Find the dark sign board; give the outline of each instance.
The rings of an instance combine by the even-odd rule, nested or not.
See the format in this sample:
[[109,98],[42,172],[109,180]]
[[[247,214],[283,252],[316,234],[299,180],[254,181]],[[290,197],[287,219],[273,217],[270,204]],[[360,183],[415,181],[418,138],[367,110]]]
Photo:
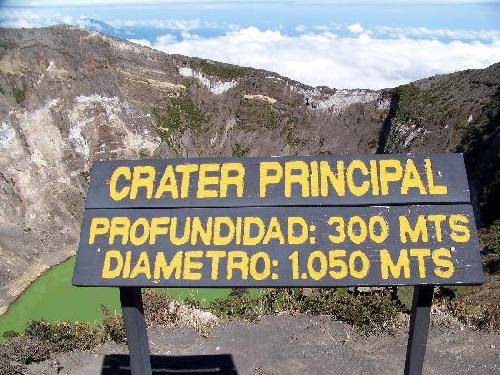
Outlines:
[[385,204],[469,203],[469,192],[462,154],[393,154],[388,155],[293,157],[241,158],[217,158],[105,161],[96,163],[92,169],[91,180],[86,202],[86,208],[129,208],[216,207],[271,206],[313,206],[324,205],[347,206]]
[[481,284],[484,276],[462,154],[393,154],[388,155],[245,158],[218,158],[106,161],[97,163],[92,170],[73,281],[77,286],[116,286],[120,288],[120,298],[127,333],[131,374],[152,374],[140,287],[319,287],[415,285],[404,374],[421,374],[423,363],[434,285]]
[[454,284],[478,284],[484,280],[472,208],[468,205],[441,205],[437,206],[310,207],[255,207],[237,208],[149,209],[92,209],[86,211],[74,279],[74,285],[138,286],[148,287],[251,287],[387,285]]

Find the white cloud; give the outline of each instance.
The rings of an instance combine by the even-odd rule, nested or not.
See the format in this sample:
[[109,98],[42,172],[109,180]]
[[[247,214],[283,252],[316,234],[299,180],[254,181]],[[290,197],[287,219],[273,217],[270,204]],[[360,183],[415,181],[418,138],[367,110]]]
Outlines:
[[432,29],[424,27],[409,27],[403,28],[399,27],[379,26],[369,30],[371,34],[384,36],[394,38],[420,38],[443,39],[470,41],[478,40],[487,41],[492,41],[500,39],[500,30],[496,29],[488,30],[474,30],[452,29]]
[[347,27],[348,30],[353,33],[362,33],[364,30],[360,23],[354,23],[356,24],[352,24]]
[[66,23],[71,24],[76,22],[76,19],[56,13],[51,14],[51,17],[32,10],[4,9],[0,8],[0,22],[2,27],[23,28],[28,28],[46,26],[59,23]]
[[153,47],[169,53],[177,53],[270,70],[311,85],[326,85],[339,88],[377,88],[391,87],[435,74],[446,73],[469,68],[483,68],[500,60],[500,39],[490,43],[457,41],[445,42],[436,40],[397,38],[399,39],[374,38],[364,32],[357,37],[341,37],[331,33],[310,33],[298,36],[290,36],[274,30],[260,30],[254,27],[248,27],[216,37],[193,40],[174,41],[170,38],[153,42]]
[[301,33],[305,32],[307,28],[306,27],[305,25],[301,24],[299,26],[298,24],[295,28],[296,31]]
[[207,21],[203,21],[199,19],[190,19],[186,20],[180,19],[158,19],[136,20],[124,20],[117,19],[106,22],[110,25],[117,28],[121,28],[126,27],[126,28],[147,27],[151,28],[172,30],[181,31],[189,31],[206,28],[212,28],[217,27],[215,23]]

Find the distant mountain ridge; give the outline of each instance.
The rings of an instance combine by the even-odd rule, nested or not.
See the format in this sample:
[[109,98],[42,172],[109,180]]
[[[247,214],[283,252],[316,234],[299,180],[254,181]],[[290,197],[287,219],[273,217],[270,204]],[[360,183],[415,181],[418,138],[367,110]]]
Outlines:
[[48,268],[75,253],[78,239],[83,205],[91,164],[99,159],[189,156],[231,156],[286,155],[397,152],[465,152],[475,208],[485,222],[498,218],[498,193],[500,182],[499,151],[500,63],[483,70],[471,70],[425,79],[393,89],[381,90],[340,90],[324,87],[311,87],[270,72],[177,55],[170,55],[96,32],[68,26],[34,29],[0,29],[0,266],[0,313],[33,280]]

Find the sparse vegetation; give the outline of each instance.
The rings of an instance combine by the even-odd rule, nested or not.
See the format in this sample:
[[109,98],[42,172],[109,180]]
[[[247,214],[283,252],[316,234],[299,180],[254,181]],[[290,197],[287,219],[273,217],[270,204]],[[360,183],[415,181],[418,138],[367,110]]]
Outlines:
[[284,134],[286,143],[291,147],[295,149],[302,147],[306,144],[306,140],[299,138],[295,136],[295,133],[293,128],[287,128]]
[[285,129],[284,130],[284,135],[285,141],[288,145],[294,149],[297,149],[301,147],[304,147],[307,141],[296,136],[299,130],[298,130],[302,125],[298,117],[292,116],[287,120]]
[[85,171],[80,171],[80,175],[88,182],[90,178],[90,171],[88,170],[83,170]]
[[279,113],[274,109],[272,104],[266,101],[258,100],[249,100],[241,99],[240,104],[237,110],[236,115],[237,123],[245,129],[251,130],[262,127],[268,130],[273,130],[277,128],[279,124]]
[[397,295],[399,302],[408,310],[406,311],[410,311],[411,307],[412,307],[413,295],[414,288],[412,287],[397,287]]
[[394,117],[393,120],[396,123],[410,123],[415,125],[420,126],[420,120],[414,117],[412,113],[412,109],[416,104],[422,100],[422,92],[419,88],[412,84],[406,84],[398,87],[394,89],[394,93],[398,101],[398,108]]
[[378,146],[378,140],[376,139],[371,139],[368,143],[368,145],[369,149],[374,150],[376,150]]
[[378,291],[368,294],[351,293],[344,289],[327,288],[329,289],[266,289],[258,298],[252,299],[247,293],[231,293],[227,298],[214,301],[211,306],[211,310],[218,316],[224,319],[233,319],[238,318],[248,320],[254,320],[264,315],[284,313],[310,313],[315,315],[322,314],[329,314],[342,321],[351,324],[363,332],[372,332],[395,325],[400,312],[396,302],[391,299],[390,294],[386,291]]
[[491,274],[497,275],[500,274],[500,220],[495,220],[489,227],[480,229],[479,232],[479,240],[481,245],[483,249],[483,256],[485,263],[485,270]]
[[200,68],[202,72],[210,76],[214,76],[220,78],[224,80],[231,80],[245,76],[248,73],[249,69],[244,67],[239,66],[230,64],[222,63],[210,60],[202,60],[200,64]]
[[500,290],[500,280],[496,277],[490,277],[483,286],[475,287],[461,287],[456,289],[454,298],[448,298],[445,303],[451,315],[458,319],[463,324],[477,329],[491,332],[493,331],[500,332],[500,327],[498,323],[500,320],[500,306],[498,302],[498,290]]
[[173,98],[170,98],[164,107],[157,107],[152,110],[156,118],[156,125],[161,137],[169,137],[172,131],[178,131],[182,133],[187,128],[197,129],[200,128],[205,119],[203,113],[195,106],[190,98],[186,97],[177,97]]
[[107,308],[103,307],[102,311],[104,316],[103,322],[99,324],[92,324],[83,322],[69,322],[65,321],[53,322],[43,320],[31,322],[21,334],[11,331],[4,333],[5,342],[0,345],[0,374],[22,374],[25,365],[45,360],[55,353],[77,350],[88,350],[96,347],[110,340],[117,342],[124,342],[126,338],[124,328],[124,324],[121,315],[112,315]]
[[21,88],[14,87],[12,91],[12,95],[14,98],[17,104],[19,104],[25,100],[26,96],[26,89],[25,87]]
[[245,157],[248,153],[250,151],[250,147],[246,146],[243,146],[243,145],[239,143],[235,143],[232,147],[232,156],[237,157]]
[[[175,139],[175,136],[183,133],[187,129],[199,129],[205,120],[205,118],[202,111],[196,107],[189,97],[174,97],[176,98],[171,98],[165,103],[154,108],[153,113],[155,117],[155,123],[157,131],[161,139],[171,147],[175,152],[180,153],[180,149]],[[176,131],[180,134],[175,134]]]
[[478,145],[483,144],[492,136],[494,135],[497,130],[495,118],[496,120],[500,115],[500,92],[491,98],[489,102],[485,103],[481,111],[480,115],[471,121],[464,121],[462,125],[463,131],[462,137],[456,151],[467,153],[479,146]]

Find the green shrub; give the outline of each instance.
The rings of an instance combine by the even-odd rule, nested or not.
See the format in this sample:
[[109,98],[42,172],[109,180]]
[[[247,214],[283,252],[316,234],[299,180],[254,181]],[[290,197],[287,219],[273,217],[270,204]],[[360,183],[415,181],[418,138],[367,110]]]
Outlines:
[[311,295],[305,302],[307,310],[314,314],[329,314],[333,315],[338,319],[354,326],[362,331],[366,332],[377,331],[395,325],[400,312],[396,302],[391,299],[390,293],[386,290],[378,291],[367,294],[361,294],[348,292],[344,289],[328,288],[330,289],[315,289]]
[[103,325],[104,332],[107,337],[111,340],[118,343],[126,342],[126,334],[124,322],[122,315],[112,314],[107,307],[101,305],[101,309],[104,316]]
[[244,129],[251,131],[260,128],[264,128],[268,130],[275,130],[279,125],[279,112],[274,108],[272,104],[266,101],[245,99],[241,97],[240,104],[236,111],[237,124]]
[[[448,307],[451,314],[465,324],[481,330],[492,332],[494,331],[499,332],[500,330],[500,307],[498,303],[498,292],[496,293],[492,291],[488,297],[484,296],[482,292],[478,290],[479,291],[470,292],[458,298],[450,299],[448,303]],[[480,289],[480,287],[476,287],[475,289]]]
[[399,301],[408,311],[411,310],[412,305],[414,288],[412,287],[397,287],[397,296]]
[[86,171],[80,171],[80,175],[88,182],[90,179],[90,171],[88,170],[84,170]]
[[26,96],[26,88],[18,89],[20,88],[15,87],[12,91],[12,95],[17,103],[19,104],[25,100]]
[[362,331],[367,332],[379,330],[395,324],[400,314],[400,310],[396,301],[392,300],[389,291],[379,291],[364,295],[349,292],[345,289],[326,288],[312,289],[285,288],[281,289],[269,288],[265,290],[258,298],[252,298],[246,293],[231,293],[228,297],[213,301],[210,308],[213,313],[222,319],[237,319],[254,320],[264,315],[284,313],[309,313],[315,315],[323,314],[332,315],[338,319],[354,326]]
[[14,331],[12,330],[8,330],[3,333],[3,337],[6,339],[7,339],[19,336],[19,332]]
[[188,128],[195,129],[199,129],[205,120],[203,112],[196,107],[190,98],[186,97],[178,97],[174,98],[171,98],[163,105],[153,109],[153,113],[156,119],[156,128],[162,140],[169,143],[172,132],[177,131],[182,133]]
[[243,157],[247,155],[250,150],[250,147],[244,146],[239,143],[235,143],[232,148],[232,156],[237,157]]
[[281,313],[283,312],[292,313],[296,313],[304,311],[304,303],[306,296],[301,288],[272,288],[270,289],[266,289],[260,296],[259,300],[262,311],[261,315]]
[[482,248],[482,255],[484,266],[486,272],[492,275],[496,275],[500,274],[500,220],[495,220],[489,227],[482,228],[478,231],[479,239],[480,244]]
[[88,350],[98,346],[106,342],[108,338],[104,330],[102,325],[94,325],[87,323],[71,322],[61,321],[63,322],[32,321],[25,330],[25,335],[30,339],[48,343],[51,352],[65,352],[75,350]]
[[51,350],[50,343],[23,336],[19,336],[10,338],[0,345],[0,358],[4,358],[10,362],[15,362],[22,365],[25,365],[42,361],[49,358]]
[[211,302],[210,307],[210,311],[218,317],[224,319],[233,319],[237,318],[247,320],[255,320],[261,315],[261,311],[256,300],[250,297],[249,293],[236,293],[232,292],[226,297],[221,299],[217,299]]
[[202,72],[208,75],[217,77],[226,80],[231,80],[242,77],[248,74],[249,69],[235,65],[223,63],[218,62],[210,60],[202,60],[200,64],[200,68]]

